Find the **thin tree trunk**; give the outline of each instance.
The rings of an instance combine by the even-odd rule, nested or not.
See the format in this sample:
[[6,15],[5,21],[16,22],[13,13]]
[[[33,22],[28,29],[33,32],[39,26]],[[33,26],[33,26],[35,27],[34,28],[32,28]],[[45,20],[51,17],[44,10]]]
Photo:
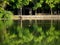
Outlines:
[[[53,20],[51,18],[51,28],[52,26]],[[51,16],[53,13],[52,12],[52,8],[50,8],[51,12]]]
[[[32,15],[32,9],[30,9],[29,12],[30,15]],[[31,19],[30,22],[30,26],[32,22],[32,21]]]
[[53,13],[52,12],[52,8],[50,9],[51,11],[51,16]]
[[59,9],[58,11],[58,16],[59,14]]
[[[21,18],[20,21],[21,19],[21,28],[22,28],[22,17],[19,18]],[[21,9],[21,16],[22,16],[22,7]]]
[[[37,9],[35,12],[35,15],[37,15]],[[35,24],[37,25],[37,20],[35,20]]]

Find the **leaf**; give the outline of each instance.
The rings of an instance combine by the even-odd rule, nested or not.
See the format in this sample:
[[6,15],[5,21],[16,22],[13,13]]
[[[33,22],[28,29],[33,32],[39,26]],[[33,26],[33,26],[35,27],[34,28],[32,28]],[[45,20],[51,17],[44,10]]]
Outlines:
[[54,36],[49,36],[47,39],[47,41],[48,43],[53,41],[55,38]]

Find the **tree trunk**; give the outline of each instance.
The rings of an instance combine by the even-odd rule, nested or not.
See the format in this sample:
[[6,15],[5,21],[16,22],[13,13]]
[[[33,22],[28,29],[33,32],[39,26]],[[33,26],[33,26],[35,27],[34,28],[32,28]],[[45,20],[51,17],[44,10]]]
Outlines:
[[[52,26],[53,20],[51,18],[51,28]],[[52,8],[50,8],[51,12],[51,15],[53,15],[52,10]]]
[[[32,15],[32,9],[30,7],[29,14]],[[32,22],[32,21],[31,19],[30,22],[30,26]]]
[[[39,16],[37,14],[37,9],[35,12],[35,15]],[[37,20],[35,20],[35,24],[37,25]]]
[[[19,18],[21,18],[20,21],[21,19],[21,28],[22,28],[22,17]],[[22,16],[22,7],[21,9],[21,16]]]
[[53,13],[52,12],[52,8],[50,9],[51,11],[51,16]]

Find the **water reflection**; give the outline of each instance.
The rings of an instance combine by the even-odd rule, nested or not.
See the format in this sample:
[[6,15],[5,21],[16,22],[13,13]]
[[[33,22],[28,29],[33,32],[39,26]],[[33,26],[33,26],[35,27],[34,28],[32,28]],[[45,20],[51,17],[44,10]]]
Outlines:
[[4,20],[0,20],[0,45],[60,45],[60,21],[53,21],[52,28],[51,25],[51,21],[45,21],[47,20],[43,21],[38,21],[38,19],[36,23],[34,20],[33,21],[29,21],[27,20],[22,22],[22,26],[23,25],[21,29],[21,21],[20,20],[14,21],[12,21],[8,20],[10,21]]

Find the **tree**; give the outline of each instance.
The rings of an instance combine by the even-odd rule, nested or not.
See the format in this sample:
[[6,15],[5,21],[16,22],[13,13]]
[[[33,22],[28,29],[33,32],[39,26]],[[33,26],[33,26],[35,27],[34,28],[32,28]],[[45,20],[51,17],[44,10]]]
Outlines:
[[54,5],[60,2],[60,0],[46,0],[46,3],[50,6],[51,14],[52,16],[53,12],[52,14],[52,8],[56,6]]
[[[47,0],[45,1],[47,5],[48,4],[50,6],[51,16],[53,13],[52,9],[54,8],[56,3],[59,3],[59,0]],[[51,19],[51,26],[52,28],[52,23],[53,23]]]
[[9,2],[11,7],[12,5],[13,7],[14,8],[21,8],[25,5],[28,5],[31,0],[10,0]]

